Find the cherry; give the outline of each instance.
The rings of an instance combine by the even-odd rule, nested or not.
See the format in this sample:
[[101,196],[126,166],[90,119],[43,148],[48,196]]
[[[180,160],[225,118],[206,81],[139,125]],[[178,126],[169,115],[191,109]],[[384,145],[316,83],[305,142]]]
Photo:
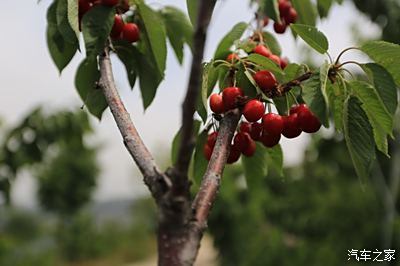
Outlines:
[[260,139],[264,146],[269,147],[269,148],[273,147],[279,143],[281,136],[280,134],[276,135],[272,134],[269,134],[263,131],[263,132]]
[[219,94],[215,94],[217,93],[213,94],[212,94],[210,98],[210,108],[214,113],[219,114],[223,113],[224,111],[224,106],[222,96]]
[[138,41],[140,36],[139,34],[140,32],[138,26],[134,23],[126,23],[123,28],[122,33],[122,38],[127,41],[132,43]]
[[243,149],[242,154],[246,156],[246,157],[250,157],[253,156],[256,150],[256,144],[254,140],[250,139],[248,147],[244,150]]
[[90,3],[86,0],[79,0],[79,4],[77,5],[79,5],[78,10],[79,8],[79,16],[81,17],[86,13],[89,11],[92,6],[91,3]]
[[239,60],[240,59],[238,55],[234,53],[232,53],[228,55],[226,59],[226,61],[231,62],[229,63],[233,63]]
[[213,148],[215,145],[217,139],[218,133],[219,132],[212,132],[214,133],[209,134],[207,138],[207,145]]
[[260,44],[256,46],[253,50],[253,52],[259,54],[263,56],[268,57],[271,55],[271,51],[266,47],[263,45]]
[[240,125],[240,132],[247,133],[251,134],[250,133],[251,129],[251,124],[247,122],[242,122]]
[[245,151],[248,147],[251,140],[250,136],[248,133],[238,132],[235,136],[233,142],[233,146],[241,152]]
[[124,27],[124,22],[122,16],[118,15],[115,15],[114,19],[114,23],[110,34],[112,38],[116,39],[120,38],[122,31]]
[[288,14],[291,7],[291,3],[289,1],[285,0],[279,0],[278,6],[281,17],[286,16],[286,14]]
[[280,66],[281,62],[281,60],[279,56],[275,55],[272,54],[269,58],[270,59],[276,63],[276,64]]
[[298,113],[298,112],[302,106],[304,106],[308,109],[305,105],[306,104],[301,104],[299,105],[296,104],[292,105],[289,111],[289,114],[293,114]]
[[288,64],[288,60],[283,58],[280,58],[280,66],[283,70],[284,69],[286,68]]
[[211,158],[212,152],[213,152],[213,148],[206,144],[205,145],[203,151],[204,155],[207,161],[208,159],[208,162]]
[[263,133],[276,136],[281,134],[283,130],[284,126],[284,121],[283,117],[278,114],[271,113],[267,113],[262,117]]
[[251,138],[256,141],[260,140],[263,127],[262,123],[261,123],[256,122],[251,124],[250,133]]
[[227,161],[228,164],[232,164],[238,161],[240,157],[241,153],[234,145],[231,145],[229,155]]
[[109,6],[114,6],[118,4],[119,2],[119,0],[101,0],[102,5]]
[[262,91],[266,93],[270,91],[276,87],[277,83],[276,79],[273,73],[269,71],[265,70],[261,70],[261,71],[256,72],[254,76],[253,77],[256,82]]
[[313,133],[317,132],[320,128],[321,124],[318,118],[309,110],[307,106],[304,105],[303,107],[299,107],[299,109],[297,113],[298,117],[298,120],[300,127],[304,132],[309,133]]
[[293,113],[292,115],[286,116],[283,117],[284,125],[282,133],[285,137],[290,138],[294,138],[300,135],[302,131],[300,127],[298,119],[298,115],[297,113]]
[[253,99],[246,103],[243,110],[243,114],[246,119],[250,122],[255,122],[259,120],[263,115],[265,111],[265,107],[263,103],[260,101],[256,99]]
[[274,22],[274,23],[273,27],[276,33],[283,34],[286,30],[287,25],[286,24],[282,19],[281,22],[282,23]]
[[229,110],[235,108],[237,103],[238,98],[244,96],[244,92],[240,88],[236,87],[227,87],[229,88],[225,88],[222,93],[222,97],[224,108],[225,110]]
[[286,16],[285,15],[285,20],[287,23],[288,24],[294,23],[297,19],[297,17],[298,15],[296,10],[292,7],[291,7],[288,12]]

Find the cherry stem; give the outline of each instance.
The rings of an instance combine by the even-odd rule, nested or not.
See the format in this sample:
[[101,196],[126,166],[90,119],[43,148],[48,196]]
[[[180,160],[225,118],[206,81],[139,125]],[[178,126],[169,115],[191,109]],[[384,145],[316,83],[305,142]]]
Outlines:
[[338,64],[341,57],[345,53],[348,51],[353,50],[359,50],[359,48],[357,47],[351,47],[344,49],[338,56],[335,62],[335,66],[336,65]]
[[362,66],[359,62],[353,61],[347,61],[338,65],[335,65],[335,68],[338,69],[339,69],[345,65],[349,64],[353,64],[358,65],[361,69],[362,67]]

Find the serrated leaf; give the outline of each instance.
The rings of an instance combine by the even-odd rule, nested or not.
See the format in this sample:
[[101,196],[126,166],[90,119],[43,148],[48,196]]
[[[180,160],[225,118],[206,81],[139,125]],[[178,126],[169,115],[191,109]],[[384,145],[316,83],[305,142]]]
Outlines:
[[325,127],[329,127],[327,104],[326,99],[323,94],[321,86],[320,77],[320,73],[316,72],[306,81],[303,84],[303,92],[302,96],[305,102],[313,113],[318,117],[321,122]]
[[187,43],[191,49],[193,49],[192,45],[193,39],[193,29],[191,24],[189,20],[186,15],[180,10],[174,7],[170,6],[165,6],[160,12],[164,20],[166,28],[166,32],[169,40],[178,60],[181,65],[183,61],[183,55],[184,43]]
[[292,105],[296,103],[293,98],[294,97],[291,97],[287,94],[284,95],[286,96],[277,97],[273,98],[273,101],[276,108],[279,114],[283,116],[288,114],[289,109]]
[[80,33],[79,26],[79,12],[78,1],[74,0],[68,0],[68,10],[67,15],[70,26],[75,33],[76,36],[79,43],[79,37]]
[[186,0],[187,8],[190,20],[192,25],[195,27],[197,23],[197,19],[199,7],[199,3],[198,0]]
[[346,97],[347,93],[346,85],[342,79],[338,79],[334,84],[329,84],[326,89],[329,102],[330,110],[334,120],[335,126],[335,128],[337,132],[341,132],[343,128],[343,118],[344,106],[347,96]]
[[330,9],[333,3],[333,0],[318,0],[317,2],[317,6],[319,14],[321,18],[326,17],[327,17]]
[[285,75],[282,81],[283,82],[285,83],[290,81],[296,78],[305,73],[304,69],[299,65],[294,63],[289,63],[284,70]]
[[276,74],[284,75],[284,73],[280,67],[275,62],[268,58],[264,56],[254,53],[248,56],[246,60],[251,62],[255,63],[261,67],[261,69],[266,70],[272,71],[275,75]]
[[279,43],[274,36],[269,32],[263,32],[263,37],[264,43],[269,49],[273,54],[280,56],[282,52],[281,47]]
[[264,14],[271,18],[272,20],[280,22],[280,15],[278,5],[278,0],[264,0],[262,4],[263,4],[263,8]]
[[79,66],[76,73],[75,80],[75,86],[82,100],[90,113],[97,117],[100,120],[104,111],[108,106],[103,94],[101,90],[98,88],[97,83],[100,77],[100,73],[98,69],[97,60],[89,60],[85,59]]
[[140,53],[136,47],[124,41],[114,41],[113,46],[118,56],[118,57],[124,65],[127,73],[127,77],[130,85],[133,90],[139,70],[140,66],[138,61],[139,55]]
[[264,146],[259,143],[256,143],[256,151],[254,155],[250,157],[241,156],[241,160],[248,187],[251,191],[254,188],[259,186],[263,179],[267,176],[268,172],[268,162],[267,164],[268,157],[267,150]]
[[312,0],[291,0],[291,2],[298,14],[298,16],[297,23],[307,25],[316,26],[317,12],[315,5],[310,1]]
[[332,66],[328,63],[330,62],[325,61],[320,68],[320,77],[321,89],[323,93],[326,100],[327,100],[326,93],[326,88],[329,81],[329,76],[328,78],[329,71],[331,67]]
[[386,42],[382,41],[370,41],[360,47],[360,50],[367,54],[367,55],[377,63],[384,67],[392,76],[398,87],[400,87],[400,45]]
[[56,1],[49,8],[47,14],[47,23],[48,21],[46,36],[48,48],[52,59],[61,74],[62,70],[67,66],[72,59],[76,52],[78,47],[77,43],[73,44],[67,42],[61,34],[58,29],[57,22],[56,7]]
[[215,85],[218,80],[218,67],[214,67],[214,61],[210,61],[212,62],[206,63],[203,66],[202,82],[201,91],[201,97],[197,98],[196,110],[199,115],[202,119],[203,122],[205,123],[207,119],[207,100],[213,89]]
[[256,84],[256,83],[250,73],[245,68],[242,63],[240,64],[237,71],[236,72],[236,79],[237,83],[236,85],[243,90],[244,94],[249,97],[254,97],[257,95],[257,91],[261,92],[261,91]]
[[240,39],[247,27],[247,24],[243,22],[239,22],[241,23],[236,24],[224,37],[220,42],[217,47],[216,51],[214,55],[214,59],[225,59],[230,52],[230,49],[234,42]]
[[194,162],[193,173],[194,181],[198,186],[201,182],[203,176],[206,170],[208,165],[208,161],[206,159],[204,155],[204,147],[207,141],[208,134],[206,131],[202,131],[198,136],[197,138],[195,151],[194,156]]
[[279,175],[283,176],[283,152],[280,144],[278,144],[271,148],[266,148],[267,153],[267,157],[268,165],[269,169],[274,169]]
[[231,83],[228,79],[229,73],[229,68],[225,65],[220,65],[218,68],[218,85],[221,91],[227,87],[228,87],[232,84]]
[[381,66],[377,64],[372,63],[367,64],[361,65],[368,76],[370,81],[374,84],[374,86],[378,93],[386,108],[390,114],[394,115],[397,109],[398,103],[397,88],[392,76],[386,69]]
[[142,25],[141,30],[142,34],[146,39],[148,43],[149,50],[154,57],[155,62],[159,72],[163,77],[164,75],[167,54],[166,39],[166,35],[162,19],[160,18],[159,14],[152,9],[143,2],[138,0],[137,6],[139,14],[141,19]]
[[316,28],[312,26],[300,24],[291,24],[290,26],[292,30],[296,32],[307,44],[318,52],[322,54],[326,53],[329,47],[329,44],[327,39],[325,35]]
[[367,116],[361,107],[361,103],[356,97],[349,97],[345,104],[344,117],[344,132],[346,143],[358,177],[362,180],[368,178],[372,166],[375,159],[375,148],[373,134],[371,126],[368,121],[368,117]]
[[82,31],[85,43],[86,51],[86,56],[91,58],[98,56],[103,50],[107,39],[110,34],[114,21],[114,16],[115,12],[114,8],[99,5],[92,8],[83,16],[82,23]]
[[[68,10],[69,12],[68,0],[58,0],[57,3],[57,23],[58,29],[63,37],[64,37],[64,39],[72,44],[78,43],[78,36],[74,30],[71,26],[69,21]],[[79,33],[79,29],[78,27],[78,31]]]
[[[173,165],[176,163],[179,150],[179,147],[181,139],[181,129],[179,129],[179,130],[175,135],[172,143],[171,154],[171,160]],[[200,127],[201,123],[200,121],[195,120],[193,126],[193,131],[196,136],[198,132]]]

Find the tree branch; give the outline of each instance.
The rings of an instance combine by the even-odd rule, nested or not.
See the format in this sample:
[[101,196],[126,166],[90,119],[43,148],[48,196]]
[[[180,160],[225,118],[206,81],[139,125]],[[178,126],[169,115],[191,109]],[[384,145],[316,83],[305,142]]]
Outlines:
[[100,75],[99,86],[102,90],[106,100],[110,108],[116,123],[122,136],[125,146],[139,168],[144,178],[144,182],[149,188],[156,200],[160,198],[171,185],[170,180],[163,174],[159,170],[154,159],[140,137],[120,97],[114,82],[110,57],[109,52],[109,43],[107,43],[106,47],[100,57]]
[[182,189],[188,191],[187,186],[187,174],[191,157],[195,144],[195,140],[196,138],[193,131],[193,117],[201,85],[202,68],[202,64],[207,31],[208,27],[216,1],[217,0],[204,0],[199,2],[200,6],[194,35],[193,52],[193,57],[189,81],[186,95],[182,107],[182,116],[181,139],[176,163],[174,166],[174,185],[178,186],[178,190]]

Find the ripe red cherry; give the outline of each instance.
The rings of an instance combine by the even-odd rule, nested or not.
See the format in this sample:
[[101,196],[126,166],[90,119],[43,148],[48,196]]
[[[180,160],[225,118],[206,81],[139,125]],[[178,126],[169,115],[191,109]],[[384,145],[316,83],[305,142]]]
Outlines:
[[227,161],[228,164],[232,164],[238,161],[240,157],[241,153],[234,145],[231,145],[230,150]]
[[264,144],[263,145],[270,148],[273,147],[279,143],[281,137],[280,133],[279,135],[269,134],[265,132],[264,131],[261,135],[260,141]]
[[254,140],[250,139],[248,147],[243,151],[242,150],[242,154],[246,156],[246,157],[250,157],[255,154],[256,148],[256,144]]
[[279,0],[278,6],[281,17],[286,16],[286,13],[287,15],[291,7],[291,3],[289,1],[285,0]]
[[271,113],[267,113],[262,117],[263,133],[270,135],[275,135],[273,136],[279,135],[282,133],[284,125],[284,121],[283,117],[278,114]]
[[282,19],[281,23],[275,22],[273,26],[274,29],[276,33],[283,34],[286,30],[287,25],[286,24]]
[[248,133],[238,132],[235,136],[233,146],[241,152],[245,151],[248,147],[251,140],[250,136]]
[[288,60],[284,58],[280,58],[280,66],[283,70],[284,69],[286,68],[288,64]]
[[222,93],[222,98],[225,111],[226,110],[228,110],[232,109],[236,107],[238,98],[244,96],[244,92],[240,88],[236,87],[227,87],[229,88],[225,88]]
[[219,114],[223,113],[224,111],[224,106],[222,96],[218,94],[212,94],[210,98],[210,108],[214,113]]
[[298,113],[299,109],[300,111],[301,106],[305,106],[305,104],[295,104],[293,105],[292,105],[289,111],[289,114],[293,114]]
[[123,28],[122,34],[122,38],[127,41],[132,43],[138,41],[140,36],[140,32],[138,26],[134,23],[126,23]]
[[207,142],[204,147],[203,151],[205,158],[209,161],[211,157],[213,149],[213,148],[208,145],[207,146]]
[[276,64],[280,66],[281,62],[281,60],[279,56],[275,55],[272,55],[268,58],[270,59],[276,63]]
[[271,51],[266,47],[265,46],[260,44],[261,45],[257,45],[253,50],[253,52],[259,54],[263,56],[268,57],[271,55]]
[[102,5],[109,6],[114,6],[118,4],[119,2],[119,0],[101,0]]
[[285,20],[287,24],[290,24],[296,22],[297,18],[298,14],[297,16],[297,11],[292,7],[291,7],[285,17]]
[[260,140],[263,127],[262,123],[261,123],[256,122],[251,124],[250,133],[251,138],[256,141]]
[[298,114],[296,113],[295,113],[288,116],[285,116],[283,117],[284,125],[282,133],[286,138],[294,138],[300,135],[302,131],[299,124],[298,118]]
[[270,91],[276,87],[277,83],[277,81],[273,73],[269,71],[265,70],[261,70],[261,71],[256,72],[254,76],[253,77],[256,82],[262,91],[266,93]]
[[92,6],[91,3],[90,3],[86,0],[79,0],[78,8],[79,12],[79,16],[81,17],[86,13],[89,11]]
[[226,61],[231,62],[229,63],[233,63],[239,60],[240,59],[238,55],[234,53],[232,53],[228,55],[226,59]]
[[240,132],[247,133],[251,134],[250,133],[251,129],[251,124],[247,122],[242,122],[240,125]]
[[255,122],[259,120],[263,115],[265,111],[265,107],[263,103],[260,101],[256,99],[253,99],[246,103],[243,110],[243,114],[248,121],[251,122]]
[[213,148],[215,145],[217,139],[218,133],[219,132],[214,132],[210,134],[209,134],[207,138],[207,142],[206,144],[211,147]]
[[317,132],[320,128],[321,124],[318,118],[305,106],[305,108],[299,108],[297,115],[298,115],[298,120],[300,127],[304,132],[309,133],[313,133]]
[[120,38],[122,31],[124,27],[124,22],[122,16],[118,15],[115,15],[114,19],[114,23],[111,32],[111,37],[115,39]]

